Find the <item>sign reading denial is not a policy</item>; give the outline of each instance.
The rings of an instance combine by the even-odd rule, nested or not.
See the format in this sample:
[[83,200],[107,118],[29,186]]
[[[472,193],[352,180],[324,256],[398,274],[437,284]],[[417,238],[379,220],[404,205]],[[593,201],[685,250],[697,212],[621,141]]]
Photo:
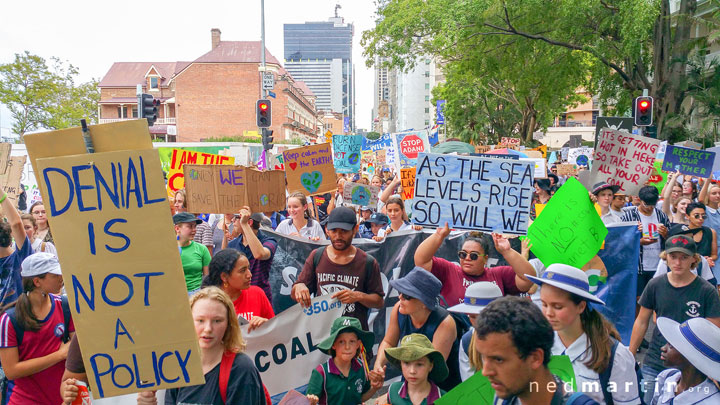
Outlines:
[[94,396],[98,398],[166,388],[196,385],[204,382],[197,340],[193,325],[179,256],[157,151],[152,148],[146,122],[142,119],[89,127],[96,153],[86,153],[80,128],[28,135],[25,139],[51,223],[85,367]]
[[527,232],[529,211],[532,200],[534,164],[529,162],[421,153],[418,160],[413,207],[413,222],[418,225],[437,227],[443,226],[447,222],[450,228],[523,235]]
[[245,206],[249,206],[252,212],[261,212],[280,211],[285,208],[285,173],[281,171],[262,171],[235,165],[184,165],[184,172],[188,211],[204,213],[208,212],[225,214],[236,213]]
[[620,192],[627,195],[636,195],[653,173],[655,157],[661,141],[654,139],[609,129],[602,129],[598,138],[598,145],[594,155],[594,162],[590,175],[589,185],[604,181],[612,185],[620,185]]

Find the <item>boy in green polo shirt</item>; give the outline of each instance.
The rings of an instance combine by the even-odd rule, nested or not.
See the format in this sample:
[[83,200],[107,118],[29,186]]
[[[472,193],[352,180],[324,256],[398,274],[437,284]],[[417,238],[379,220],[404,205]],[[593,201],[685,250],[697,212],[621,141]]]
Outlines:
[[350,317],[340,317],[332,323],[330,336],[317,345],[318,349],[332,357],[328,361],[318,366],[313,370],[307,387],[306,394],[311,405],[336,405],[355,405],[367,401],[382,385],[384,376],[374,371],[368,371],[366,357],[361,353],[363,345],[365,351],[371,351],[374,344],[374,334],[363,330],[358,319]]

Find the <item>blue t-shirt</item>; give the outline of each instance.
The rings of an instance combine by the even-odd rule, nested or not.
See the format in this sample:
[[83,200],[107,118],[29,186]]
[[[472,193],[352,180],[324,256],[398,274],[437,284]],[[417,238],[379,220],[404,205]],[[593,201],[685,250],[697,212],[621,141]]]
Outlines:
[[21,249],[17,249],[8,256],[0,259],[0,305],[4,306],[16,300],[23,291],[21,272],[21,264],[25,258],[33,253],[32,244],[27,236]]

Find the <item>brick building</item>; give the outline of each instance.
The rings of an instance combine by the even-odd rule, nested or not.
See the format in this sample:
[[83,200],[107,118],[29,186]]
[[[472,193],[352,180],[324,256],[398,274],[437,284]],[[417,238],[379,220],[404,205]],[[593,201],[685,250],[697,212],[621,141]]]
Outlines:
[[[136,85],[141,84],[143,92],[153,95],[160,102],[158,120],[150,130],[152,134],[170,141],[191,141],[228,136],[244,136],[249,131],[256,131],[255,103],[261,96],[261,41],[220,41],[220,29],[212,29],[211,34],[211,51],[190,62],[115,62],[99,84],[101,95],[99,110],[101,123],[137,118]],[[295,80],[266,49],[266,69],[275,76],[275,98],[270,98],[272,105],[272,128],[275,141],[297,138],[314,139],[320,132],[315,104],[316,97],[303,82]]]

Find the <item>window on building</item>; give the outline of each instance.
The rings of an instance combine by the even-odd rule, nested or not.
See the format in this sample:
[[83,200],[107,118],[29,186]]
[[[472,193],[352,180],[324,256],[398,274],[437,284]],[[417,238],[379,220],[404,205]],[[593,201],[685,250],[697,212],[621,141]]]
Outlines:
[[430,86],[430,85],[429,83],[425,83],[425,89],[428,90],[429,90]]
[[117,117],[120,118],[127,118],[127,107],[125,106],[118,106],[118,110]]
[[429,77],[430,76],[430,72],[429,71],[425,71],[425,77]]
[[138,118],[138,111],[137,107],[133,107],[132,110],[132,118]]
[[430,108],[428,107],[425,108],[425,112],[427,115],[430,111]]
[[430,101],[430,96],[428,95],[425,96],[425,101]]
[[599,115],[599,111],[592,111],[592,125],[595,126],[597,122],[597,119]]
[[158,90],[159,82],[159,78],[157,77],[150,77],[150,90]]
[[425,124],[423,125],[428,126],[429,126],[430,123],[429,120],[425,120]]
[[425,65],[429,65],[431,61],[430,59],[425,59]]

